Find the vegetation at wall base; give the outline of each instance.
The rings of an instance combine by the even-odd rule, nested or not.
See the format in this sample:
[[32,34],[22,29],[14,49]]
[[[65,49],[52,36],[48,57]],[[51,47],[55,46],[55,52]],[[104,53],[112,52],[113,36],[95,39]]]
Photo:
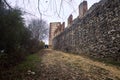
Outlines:
[[107,65],[111,65],[115,66],[120,69],[120,62],[119,62],[109,59],[105,58],[107,59],[103,58],[105,59],[101,58],[96,58],[92,56],[91,56],[88,54],[82,54],[84,53],[80,54],[76,53],[77,54],[74,53],[72,54],[78,55],[89,58],[92,60],[101,62],[106,64]]
[[[81,56],[87,58],[91,59],[92,60],[101,62],[106,64],[107,65],[111,65],[115,66],[120,69],[120,62],[116,61],[113,60],[109,58],[110,59],[106,58],[96,58],[89,54],[83,53],[79,54],[81,53],[70,52],[64,51],[62,51],[68,54],[72,54]],[[58,49],[57,51],[59,51]],[[54,48],[54,50],[55,50],[55,49]]]
[[[35,38],[33,37],[33,33],[31,31],[25,24],[24,18],[22,16],[24,15],[22,11],[20,10],[22,9],[16,8],[12,8],[12,9],[8,7],[7,6],[4,2],[4,0],[0,0],[0,37],[1,35],[0,42],[0,77],[6,77],[7,79],[7,76],[12,75],[12,72],[8,72],[15,67],[13,66],[16,66],[20,64],[22,62],[26,60],[26,57],[34,53],[35,53],[44,48],[44,44],[45,45],[43,41]],[[0,79],[1,80],[7,80],[5,79]],[[2,76],[1,76],[2,74],[6,74]]]

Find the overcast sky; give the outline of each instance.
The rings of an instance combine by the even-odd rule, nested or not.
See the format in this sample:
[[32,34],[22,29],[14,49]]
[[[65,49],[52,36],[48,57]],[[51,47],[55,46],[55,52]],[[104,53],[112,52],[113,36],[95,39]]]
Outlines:
[[[9,4],[13,7],[15,7],[15,6],[20,8],[24,11],[28,12],[29,14],[25,14],[24,19],[25,17],[26,23],[27,25],[31,19],[34,18],[41,18],[41,16],[43,20],[44,18],[45,22],[46,20],[48,24],[51,22],[65,22],[63,21],[67,22],[67,19],[70,14],[73,14],[73,18],[76,18],[78,15],[78,8],[79,4],[84,0],[7,0]],[[88,8],[92,7],[90,6],[93,5],[95,3],[101,1],[99,0],[87,0],[88,4]],[[38,10],[38,1],[40,1],[39,3],[39,7],[40,13]],[[39,14],[42,13],[42,16]],[[48,43],[48,41],[45,42]],[[30,14],[31,14],[33,14],[31,15]]]

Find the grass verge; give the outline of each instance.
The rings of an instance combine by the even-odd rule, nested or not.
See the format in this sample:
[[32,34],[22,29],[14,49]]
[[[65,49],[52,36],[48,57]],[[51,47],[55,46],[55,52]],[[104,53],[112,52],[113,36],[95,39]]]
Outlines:
[[104,59],[96,58],[92,56],[91,56],[88,54],[81,53],[81,54],[76,53],[72,52],[67,53],[69,52],[65,52],[65,53],[77,55],[87,58],[91,59],[92,60],[104,63],[107,65],[116,66],[119,70],[120,68],[120,62],[111,60],[109,59]]
[[[31,80],[33,78],[38,77],[36,76],[37,70],[36,66],[39,64],[40,64],[41,60],[38,53],[34,53],[36,54],[32,54],[26,57],[26,60],[14,67],[8,70],[1,72],[0,76],[1,74],[0,80],[23,80],[23,79],[27,80]],[[32,74],[33,73],[35,74]]]
[[82,56],[90,59],[96,61],[104,63],[107,65],[116,66],[119,70],[120,68],[120,62],[115,61],[108,59],[104,59],[96,58],[92,56],[83,54],[79,54]]

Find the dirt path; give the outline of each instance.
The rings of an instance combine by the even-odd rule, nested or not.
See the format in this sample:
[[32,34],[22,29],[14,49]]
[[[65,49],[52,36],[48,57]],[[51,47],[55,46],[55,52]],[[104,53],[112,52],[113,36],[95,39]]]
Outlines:
[[105,63],[102,63],[88,59],[78,55],[70,54],[62,52],[49,49],[45,50],[44,49],[42,53],[45,54],[41,57],[42,59],[42,63],[40,67],[41,74],[39,78],[41,80],[120,80],[120,70],[113,66],[109,66],[104,64]]

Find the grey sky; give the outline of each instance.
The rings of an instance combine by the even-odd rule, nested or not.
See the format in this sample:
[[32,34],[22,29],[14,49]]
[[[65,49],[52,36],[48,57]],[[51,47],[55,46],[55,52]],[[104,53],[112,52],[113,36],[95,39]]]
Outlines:
[[[48,23],[51,22],[59,21],[63,22],[61,21],[66,21],[68,16],[71,14],[73,14],[73,16],[75,19],[78,15],[78,5],[84,0],[63,0],[62,5],[60,4],[62,0],[40,0],[39,6],[40,8],[41,13],[43,14],[42,17],[42,18],[48,22]],[[38,9],[38,0],[7,0],[13,7],[16,6],[20,7],[21,9],[25,11],[35,15],[36,16],[27,15],[25,16],[26,20],[30,20],[32,18],[39,18],[40,16]],[[87,0],[88,2],[88,8],[95,3],[99,1],[100,0]],[[62,6],[60,9],[60,5]]]
[[[49,25],[49,22],[54,22],[58,21],[63,22],[63,21],[67,22],[67,19],[70,14],[73,14],[73,18],[76,18],[78,15],[78,5],[84,0],[39,0],[40,2],[39,1],[39,6],[40,12],[38,10],[38,0],[6,0],[8,1],[8,4],[9,2],[11,6],[14,7],[16,6],[21,8],[22,10],[27,12],[33,14],[34,16],[26,14],[24,17],[26,21],[27,25],[31,19],[34,18],[40,18],[40,14],[41,12],[42,14],[42,19],[44,19]],[[93,5],[95,3],[101,1],[99,0],[87,0],[88,2],[88,8],[92,7],[90,6]],[[48,41],[45,42],[48,43]]]

